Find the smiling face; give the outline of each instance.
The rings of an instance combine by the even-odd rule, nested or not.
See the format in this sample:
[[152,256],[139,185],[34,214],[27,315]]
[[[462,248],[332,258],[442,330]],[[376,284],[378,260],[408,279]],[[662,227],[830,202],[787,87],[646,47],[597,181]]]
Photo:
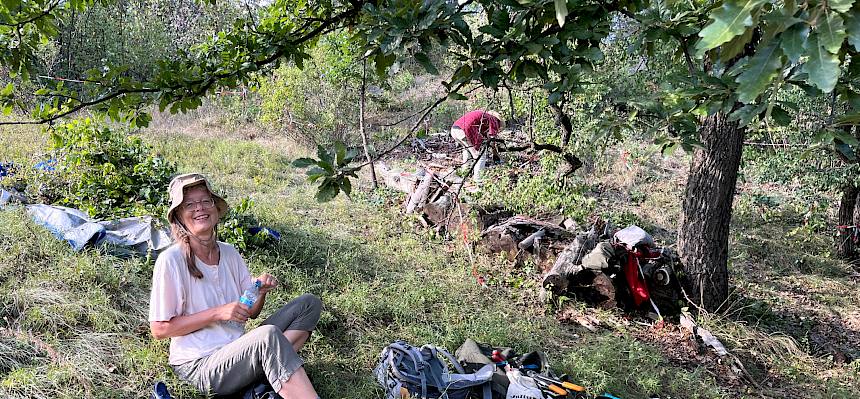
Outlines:
[[214,204],[213,198],[211,194],[204,185],[197,185],[188,188],[184,191],[183,202],[176,210],[179,219],[190,233],[199,237],[205,237],[214,233],[214,229],[219,220],[217,207]]

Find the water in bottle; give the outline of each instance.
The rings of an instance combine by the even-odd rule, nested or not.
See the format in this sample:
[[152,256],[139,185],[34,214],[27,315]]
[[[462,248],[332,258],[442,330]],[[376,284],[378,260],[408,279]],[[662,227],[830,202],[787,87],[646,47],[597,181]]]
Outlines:
[[259,295],[259,289],[262,283],[260,280],[256,280],[253,285],[245,290],[239,301],[240,303],[244,304],[250,308],[254,305]]

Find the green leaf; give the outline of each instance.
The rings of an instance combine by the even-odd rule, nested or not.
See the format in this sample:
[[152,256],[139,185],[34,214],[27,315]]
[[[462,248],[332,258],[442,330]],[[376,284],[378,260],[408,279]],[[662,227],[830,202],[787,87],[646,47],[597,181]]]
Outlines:
[[766,108],[766,104],[754,105],[756,104],[748,104],[731,113],[729,116],[729,121],[739,121],[741,126],[745,126],[749,124],[754,118],[762,113]]
[[752,11],[762,5],[767,0],[726,0],[722,6],[711,14],[712,22],[699,32],[701,39],[696,46],[696,53],[697,57],[702,57],[705,52],[715,48],[737,36],[742,34],[749,27],[753,25]]
[[434,66],[427,55],[423,51],[415,54],[415,58],[422,66],[427,72],[433,75],[438,75],[439,73],[438,69]]
[[316,200],[320,203],[328,202],[335,198],[339,192],[339,187],[332,178],[326,178],[320,186],[317,191]]
[[347,197],[350,197],[352,188],[351,182],[348,177],[343,177],[341,182],[340,185],[341,190],[344,192]]
[[297,159],[292,162],[292,166],[298,168],[303,168],[307,167],[311,165],[315,165],[317,162],[315,159],[311,158],[301,158]]
[[785,54],[792,63],[797,63],[803,54],[805,46],[809,33],[808,25],[800,23],[802,24],[795,24],[782,33],[780,44]]
[[846,13],[852,6],[855,2],[855,0],[828,0],[827,4],[829,5],[830,9],[837,11],[841,13]]
[[725,61],[731,60],[743,52],[746,46],[752,39],[754,29],[750,28],[745,30],[743,34],[737,36],[721,47],[719,56],[720,60]]
[[307,174],[309,182],[313,182],[319,179],[319,178],[327,176],[331,176],[332,175],[325,170],[319,167],[315,167],[310,169],[305,173]]
[[758,96],[768,87],[775,77],[777,77],[782,68],[782,52],[778,44],[773,42],[763,49],[758,49],[755,54],[748,63],[744,71],[736,79],[738,86],[739,101],[743,103],[749,103],[755,101]]
[[394,64],[396,58],[394,54],[389,54],[387,55],[380,53],[375,56],[374,60],[376,72],[378,76],[383,77],[386,75],[387,70],[390,66]]
[[807,46],[809,57],[802,70],[808,74],[807,81],[815,86],[825,93],[829,93],[836,86],[840,72],[838,56],[826,50],[819,42],[818,34],[812,33],[807,41]]
[[545,46],[553,46],[559,43],[560,43],[560,41],[557,37],[553,36],[546,36],[544,37],[540,37],[533,40],[533,42],[541,44]]
[[541,50],[543,50],[544,46],[538,43],[533,42],[529,42],[524,45],[528,50],[530,54],[536,54],[540,53]]
[[360,154],[360,152],[357,148],[353,148],[348,151],[344,159],[345,160],[345,164],[352,162],[354,158]]
[[335,145],[335,164],[339,167],[345,165],[344,161],[346,153],[346,147],[342,141],[336,141],[334,145]]
[[860,94],[852,90],[849,89],[843,92],[841,96],[841,100],[848,104],[850,108],[854,111],[860,110]]
[[450,99],[455,100],[467,100],[467,98],[465,95],[455,92],[451,92],[453,93],[449,93],[447,97]]
[[854,50],[860,51],[860,8],[855,7],[852,13],[846,15],[845,20],[845,27],[849,43],[856,49]]
[[0,91],[0,97],[11,97],[12,94],[14,89],[14,84],[10,82]]
[[832,53],[837,53],[841,47],[844,40],[847,35],[843,24],[843,20],[841,16],[835,13],[830,13],[818,28],[819,40],[820,45]]
[[832,131],[835,140],[839,140],[841,142],[855,147],[860,146],[860,142],[854,135],[841,129],[837,129]]
[[21,1],[19,0],[2,0],[2,3],[10,12],[16,9],[21,6]]
[[[333,163],[333,158],[332,154],[327,151],[322,145],[317,145],[317,155],[320,161],[318,163],[322,168],[329,170],[329,169]],[[328,167],[324,166],[324,164],[330,165]]]
[[771,110],[770,115],[771,119],[776,123],[781,126],[788,126],[792,123],[792,118],[790,114],[785,110],[781,107],[775,105]]
[[541,65],[534,61],[526,59],[522,62],[523,66],[522,70],[526,77],[533,78],[542,77],[540,78],[547,79],[547,74],[545,69]]
[[51,132],[50,136],[52,148],[54,149],[58,149],[63,147],[64,145],[64,141],[62,137],[63,136],[61,136],[55,132]]
[[559,26],[563,28],[567,15],[568,15],[567,0],[555,0],[555,4],[556,16]]
[[846,158],[850,161],[855,162],[857,159],[856,154],[854,150],[850,145],[843,143],[835,144],[836,150],[842,154]]
[[603,52],[597,47],[590,47],[582,53],[582,56],[590,61],[599,62],[603,60],[604,56]]

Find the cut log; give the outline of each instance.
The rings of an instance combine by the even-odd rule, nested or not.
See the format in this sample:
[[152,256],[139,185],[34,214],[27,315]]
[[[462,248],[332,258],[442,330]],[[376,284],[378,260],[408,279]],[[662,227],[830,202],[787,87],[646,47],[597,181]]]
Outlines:
[[542,286],[557,295],[563,294],[567,289],[569,277],[583,269],[581,264],[582,258],[596,246],[597,240],[597,235],[592,232],[587,233],[581,233],[577,235],[573,242],[560,253],[553,266],[544,276],[542,282]]
[[453,196],[449,193],[447,193],[442,195],[436,200],[424,206],[423,211],[431,222],[435,224],[444,223],[450,213],[454,209],[454,204],[451,198]]
[[536,240],[539,240],[546,235],[545,229],[541,229],[526,238],[517,245],[520,250],[526,250],[531,247],[535,244]]
[[418,179],[415,174],[405,172],[391,169],[384,162],[379,162],[377,171],[379,177],[381,177],[384,184],[388,187],[408,194],[414,190]]
[[417,188],[411,195],[406,207],[406,213],[408,214],[412,213],[426,204],[430,188],[434,180],[434,175],[432,171],[427,171]]

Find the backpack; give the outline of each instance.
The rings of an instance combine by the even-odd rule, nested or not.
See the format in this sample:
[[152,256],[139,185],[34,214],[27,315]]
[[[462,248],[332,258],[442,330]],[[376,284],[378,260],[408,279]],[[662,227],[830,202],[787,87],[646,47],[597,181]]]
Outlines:
[[247,387],[243,393],[242,399],[281,399],[281,396],[277,394],[271,386],[264,380],[258,382]]
[[[428,399],[461,399],[472,398],[491,399],[490,381],[496,365],[486,365],[474,373],[468,375],[452,355],[444,349],[429,345],[417,348],[399,340],[389,345],[381,351],[378,363],[374,370],[377,381],[385,389],[385,399],[417,398]],[[453,365],[456,373],[452,373],[447,364]]]

